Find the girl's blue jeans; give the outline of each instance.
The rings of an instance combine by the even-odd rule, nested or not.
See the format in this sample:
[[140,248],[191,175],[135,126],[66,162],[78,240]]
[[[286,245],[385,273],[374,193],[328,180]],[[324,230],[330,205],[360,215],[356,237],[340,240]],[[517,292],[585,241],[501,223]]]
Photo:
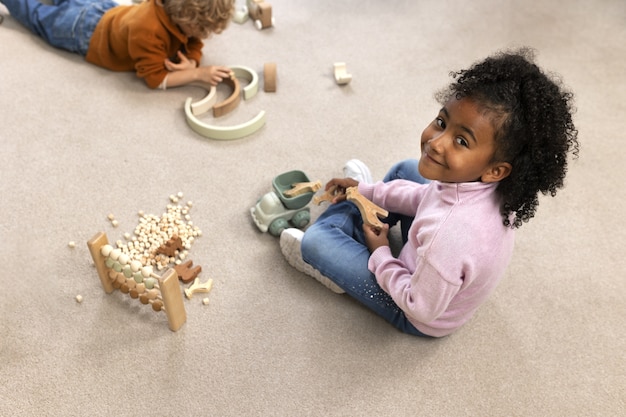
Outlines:
[[111,0],[54,0],[52,5],[43,4],[36,0],[0,0],[8,9],[12,17],[53,46],[83,55],[86,55],[94,29],[104,13],[119,4]]
[[[349,295],[382,317],[403,332],[419,336],[426,336],[418,330],[409,322],[404,313],[395,303],[389,295],[380,288],[373,273],[368,270],[369,251],[365,243],[362,218],[359,209],[351,202],[344,201],[339,203],[330,205],[328,209],[320,215],[316,222],[307,229],[302,239],[301,250],[304,261],[312,266],[334,282]],[[418,173],[418,160],[405,160],[393,166],[382,181],[387,182],[396,179],[404,179],[422,183],[428,182]],[[404,244],[406,241],[406,235],[412,221],[412,217],[390,214],[386,221],[392,226],[400,220]]]

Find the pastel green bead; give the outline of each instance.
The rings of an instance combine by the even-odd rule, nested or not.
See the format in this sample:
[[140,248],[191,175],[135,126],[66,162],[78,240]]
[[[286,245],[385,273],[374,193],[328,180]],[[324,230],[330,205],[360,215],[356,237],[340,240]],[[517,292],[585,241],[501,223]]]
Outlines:
[[145,285],[147,289],[153,289],[156,281],[154,278],[147,278],[144,282]]
[[143,276],[140,271],[138,271],[133,274],[133,276],[134,280],[138,283],[142,283],[143,281]]
[[122,266],[119,262],[115,261],[113,265],[113,270],[115,270],[117,272],[121,272],[122,270]]
[[113,268],[115,261],[109,257],[108,257],[105,262],[105,264],[107,268]]
[[130,265],[127,264],[123,266],[123,273],[126,278],[131,278],[133,275]]

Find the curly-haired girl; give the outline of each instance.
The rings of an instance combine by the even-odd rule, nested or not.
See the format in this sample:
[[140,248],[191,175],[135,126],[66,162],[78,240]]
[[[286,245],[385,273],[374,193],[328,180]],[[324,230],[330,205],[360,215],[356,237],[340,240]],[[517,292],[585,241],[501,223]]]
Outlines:
[[[497,54],[467,69],[452,74],[456,81],[436,95],[442,106],[434,120],[424,130],[421,137],[421,159],[402,162],[393,167],[382,182],[372,183],[369,169],[359,160],[349,160],[344,169],[345,178],[329,180],[325,190],[335,187],[339,190],[331,205],[305,233],[297,229],[286,229],[281,235],[280,246],[291,266],[314,277],[334,291],[349,294],[404,332],[420,336],[442,337],[450,334],[468,321],[497,285],[510,261],[513,251],[515,230],[535,215],[539,193],[554,195],[562,187],[567,168],[567,153],[578,154],[577,132],[572,121],[572,95],[533,63],[532,50],[522,50]],[[364,225],[358,207],[346,200],[345,189],[355,186],[363,196],[391,213],[381,229]],[[401,221],[403,246],[397,257],[392,254],[388,238],[389,226]]]
[[150,88],[165,88],[184,85],[196,81],[202,81],[215,85],[229,76],[229,68],[222,66],[199,66],[203,45],[202,39],[208,38],[212,33],[219,34],[227,27],[233,12],[234,0],[147,0],[137,5],[120,5],[113,0],[54,0],[52,5],[43,4],[36,0],[0,0],[16,20],[53,46],[83,55],[87,61],[113,71],[135,71],[138,77],[143,78]]

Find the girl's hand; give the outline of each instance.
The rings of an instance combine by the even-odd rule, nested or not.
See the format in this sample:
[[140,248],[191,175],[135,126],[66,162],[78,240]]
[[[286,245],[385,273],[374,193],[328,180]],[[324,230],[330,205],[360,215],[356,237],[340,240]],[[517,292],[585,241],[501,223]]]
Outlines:
[[388,234],[389,230],[389,224],[383,223],[382,230],[366,224],[363,224],[363,227],[366,243],[368,250],[372,253],[380,247],[385,246],[389,246]]
[[223,66],[207,66],[203,67],[199,67],[198,69],[200,72],[200,79],[214,86],[222,82],[225,78],[229,78],[231,73],[230,68]]
[[358,181],[350,178],[333,178],[326,184],[325,189],[327,191],[335,186],[334,194],[335,196],[331,202],[332,204],[342,201],[346,200],[346,192],[347,188],[358,186]]
[[178,63],[175,63],[168,58],[165,62],[165,66],[167,70],[171,72],[192,69],[196,68],[197,64],[195,60],[191,60],[186,57],[181,51],[178,51],[177,54],[179,61]]

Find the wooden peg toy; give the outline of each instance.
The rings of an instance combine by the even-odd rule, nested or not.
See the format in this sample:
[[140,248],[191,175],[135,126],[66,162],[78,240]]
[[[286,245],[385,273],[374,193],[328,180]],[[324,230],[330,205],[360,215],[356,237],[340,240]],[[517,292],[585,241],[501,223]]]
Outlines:
[[321,181],[317,181],[315,182],[304,182],[296,183],[292,184],[292,188],[283,192],[286,197],[295,197],[307,193],[311,192],[316,193],[322,186]]
[[264,64],[263,74],[264,78],[264,92],[276,92],[276,63],[271,62]]
[[383,225],[378,216],[385,218],[389,215],[388,211],[376,205],[359,193],[357,187],[349,187],[346,191],[347,199],[355,204],[359,209],[364,222],[365,223],[376,228],[381,229]]
[[169,239],[166,243],[161,246],[156,250],[156,254],[162,254],[171,257],[175,256],[177,250],[181,252],[184,248],[183,247],[181,238],[177,236],[173,236],[173,237]]
[[201,266],[196,266],[192,268],[193,264],[192,259],[178,265],[174,266],[174,269],[178,275],[179,280],[186,284],[193,280],[199,275],[202,270]]
[[195,293],[207,293],[211,291],[213,283],[213,279],[209,279],[204,283],[200,283],[199,278],[196,278],[191,286],[184,290],[185,294],[188,299],[191,299]]

